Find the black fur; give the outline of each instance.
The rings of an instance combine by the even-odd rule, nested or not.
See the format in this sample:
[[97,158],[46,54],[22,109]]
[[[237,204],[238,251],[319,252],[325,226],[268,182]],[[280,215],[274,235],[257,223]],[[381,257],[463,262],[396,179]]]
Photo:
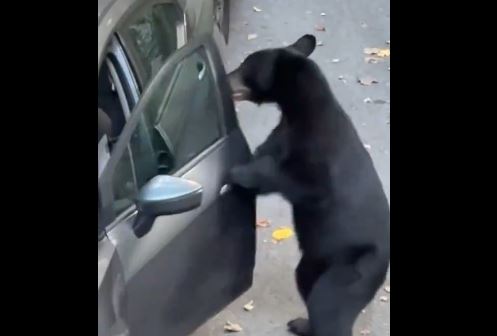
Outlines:
[[277,102],[282,112],[281,121],[262,145],[257,148],[253,160],[246,165],[235,167],[230,173],[230,182],[251,189],[260,194],[279,192],[291,202],[295,226],[302,255],[296,274],[298,288],[308,310],[309,320],[300,318],[289,322],[289,330],[298,335],[329,336],[351,336],[354,322],[360,312],[372,299],[385,278],[389,263],[389,206],[380,181],[369,154],[365,149],[351,121],[334,97],[326,80],[316,64],[306,57],[314,50],[316,42],[314,36],[306,35],[288,48],[263,50],[250,55],[239,68],[229,75],[235,98],[238,90],[244,98],[256,103]]

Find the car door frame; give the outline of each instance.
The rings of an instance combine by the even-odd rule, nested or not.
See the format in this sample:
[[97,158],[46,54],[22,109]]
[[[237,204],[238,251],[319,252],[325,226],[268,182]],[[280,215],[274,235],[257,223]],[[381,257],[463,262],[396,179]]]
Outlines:
[[[182,176],[193,170],[196,165],[212,153],[214,149],[222,146],[231,133],[235,133],[238,143],[243,143],[247,148],[236,148],[241,151],[235,155],[229,155],[228,160],[239,161],[241,157],[247,157],[248,146],[239,128],[231,98],[221,92],[229,92],[229,87],[225,78],[219,78],[220,75],[224,76],[224,68],[216,45],[211,36],[204,36],[191,41],[184,47],[176,52],[168,59],[159,72],[172,71],[186,57],[203,47],[211,70],[214,82],[217,86],[217,92],[218,106],[220,107],[219,118],[222,126],[220,138],[189,162],[175,172],[172,176]],[[141,112],[138,104],[132,113],[127,123],[99,180],[99,194],[101,202],[101,216],[99,216],[99,227],[105,231],[105,240],[110,240],[116,249],[114,255],[118,259],[115,263],[114,270],[122,275],[115,277],[124,284],[116,285],[113,291],[117,292],[113,301],[126,302],[126,297],[122,288],[130,278],[139,271],[131,269],[126,269],[121,260],[123,256],[119,255],[118,246],[120,239],[130,239],[123,237],[130,233],[125,228],[136,213],[136,208],[132,206],[122,214],[116,217],[111,213],[113,198],[111,185],[112,177],[111,173],[128,147],[129,141],[139,122]],[[248,284],[236,291],[245,290],[251,285],[253,268],[255,261],[255,228],[252,228],[247,237],[249,250],[253,249],[254,257],[245,266],[250,268],[250,279],[244,278],[244,282]],[[255,201],[253,196],[239,195],[235,197],[245,197],[247,201],[247,215],[251,221],[255,221]],[[124,316],[122,307],[123,303],[113,303],[114,309],[120,309],[119,315]],[[219,186],[220,198],[228,189],[228,193],[234,192],[223,186]],[[142,97],[146,97],[150,89],[154,85],[153,81],[147,88]],[[127,319],[123,317],[118,320],[122,328],[123,322]],[[113,230],[120,225],[123,230]],[[219,309],[223,307],[215,307]]]

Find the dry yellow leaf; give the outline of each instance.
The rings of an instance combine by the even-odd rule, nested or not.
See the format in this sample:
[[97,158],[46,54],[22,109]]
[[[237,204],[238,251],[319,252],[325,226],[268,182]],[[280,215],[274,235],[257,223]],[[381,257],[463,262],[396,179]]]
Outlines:
[[364,53],[368,55],[375,55],[379,57],[389,57],[390,55],[390,49],[388,48],[364,48]]
[[287,227],[282,227],[278,229],[272,232],[272,238],[277,241],[279,241],[287,239],[293,236],[294,234],[293,230],[291,228]]
[[389,57],[390,55],[390,49],[380,49],[378,53],[377,54],[378,57]]
[[243,330],[241,326],[239,324],[233,323],[229,321],[227,321],[224,326],[224,330],[230,332],[239,332]]

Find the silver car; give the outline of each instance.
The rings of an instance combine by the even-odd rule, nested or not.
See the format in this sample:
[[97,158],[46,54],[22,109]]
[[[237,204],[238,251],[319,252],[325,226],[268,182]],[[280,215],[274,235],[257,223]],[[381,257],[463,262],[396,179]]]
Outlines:
[[171,336],[189,334],[251,286],[255,259],[255,200],[253,196],[227,186],[224,180],[229,169],[250,159],[251,154],[237,121],[218,47],[228,38],[229,1],[197,0],[99,0],[98,5],[98,196],[98,335]]

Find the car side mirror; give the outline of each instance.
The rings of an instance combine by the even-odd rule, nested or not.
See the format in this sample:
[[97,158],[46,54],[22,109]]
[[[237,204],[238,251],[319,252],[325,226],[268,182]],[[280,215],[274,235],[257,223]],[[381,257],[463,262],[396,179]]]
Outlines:
[[164,215],[179,214],[196,208],[201,205],[203,189],[201,185],[197,183],[183,178],[165,175],[158,175],[153,178],[146,184],[141,189],[135,201],[138,212],[133,228],[137,236],[140,237],[149,232],[156,217]]

